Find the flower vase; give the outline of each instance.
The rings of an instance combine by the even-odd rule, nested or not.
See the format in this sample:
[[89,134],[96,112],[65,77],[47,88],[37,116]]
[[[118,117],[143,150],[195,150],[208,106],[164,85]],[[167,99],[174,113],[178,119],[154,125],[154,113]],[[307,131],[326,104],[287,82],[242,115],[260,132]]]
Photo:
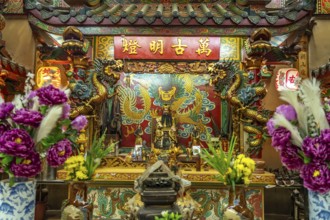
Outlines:
[[314,191],[309,190],[308,193],[309,213],[309,220],[315,220],[326,219],[330,219],[330,191],[324,194],[319,193]]
[[254,219],[254,215],[252,211],[248,209],[245,194],[245,186],[240,186],[236,185],[235,188],[231,187],[229,188],[229,192],[228,205],[224,210],[223,215],[223,219],[226,220],[252,220]]
[[10,186],[9,180],[4,180],[0,181],[0,213],[1,219],[6,220],[6,219],[10,220],[12,219],[29,220],[34,219],[35,213],[36,184],[36,180],[32,180],[28,180],[19,182],[15,182],[13,186]]
[[42,170],[39,176],[39,179],[44,181],[51,180],[55,180],[56,178],[56,168],[49,166],[49,163],[48,165],[47,161],[45,157],[42,161]]

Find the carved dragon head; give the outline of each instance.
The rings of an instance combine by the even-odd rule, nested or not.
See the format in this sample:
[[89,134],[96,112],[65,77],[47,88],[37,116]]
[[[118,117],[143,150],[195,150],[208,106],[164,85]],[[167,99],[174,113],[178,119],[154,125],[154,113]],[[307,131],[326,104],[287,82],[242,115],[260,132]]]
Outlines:
[[210,85],[214,85],[214,89],[217,93],[221,93],[224,89],[228,89],[229,85],[231,84],[236,71],[238,69],[236,64],[235,61],[231,60],[224,60],[226,61],[221,61],[214,63],[210,64],[208,67],[208,72],[210,75]]
[[112,60],[107,60],[95,59],[94,62],[94,68],[97,74],[99,74],[101,77],[101,73],[103,78],[110,86],[113,86],[120,78],[120,71],[124,70],[123,69],[123,64],[122,60],[116,60],[110,59]]

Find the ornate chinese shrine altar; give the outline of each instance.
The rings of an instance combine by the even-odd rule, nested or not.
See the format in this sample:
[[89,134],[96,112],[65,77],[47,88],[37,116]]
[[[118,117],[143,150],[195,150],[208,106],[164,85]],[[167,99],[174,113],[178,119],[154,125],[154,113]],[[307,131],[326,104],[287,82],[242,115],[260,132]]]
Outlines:
[[[89,117],[88,129],[83,132],[79,143],[81,152],[88,149],[94,135],[106,132],[106,143],[118,143],[114,152],[105,159],[88,186],[88,195],[94,198],[94,219],[120,218],[125,212],[125,203],[136,194],[133,190],[133,181],[145,171],[146,167],[159,159],[165,161],[183,178],[193,183],[187,194],[188,200],[197,202],[202,209],[202,216],[208,219],[219,219],[228,193],[227,188],[213,178],[216,172],[210,169],[197,155],[201,148],[207,148],[206,137],[209,132],[224,148],[228,147],[228,138],[234,135],[240,137],[235,151],[247,153],[257,161],[257,170],[247,191],[247,199],[256,219],[264,219],[263,205],[264,187],[275,182],[274,175],[263,171],[265,163],[261,160],[265,137],[265,126],[270,112],[263,108],[262,102],[267,93],[265,85],[275,78],[279,86],[285,87],[297,77],[298,71],[292,70],[282,71],[276,78],[274,69],[279,65],[288,67],[295,62],[301,76],[305,77],[307,73],[306,61],[307,55],[303,34],[307,27],[314,6],[307,0],[286,5],[285,1],[223,1],[209,0],[202,3],[193,0],[179,1],[103,1],[87,0],[82,3],[61,0],[52,2],[27,0],[25,6],[29,21],[39,39],[45,42],[36,53],[37,85],[41,86],[47,81],[58,87],[71,88],[71,118],[83,114]],[[66,173],[61,170],[57,172],[57,178],[66,179]],[[297,49],[298,43],[304,46]]]

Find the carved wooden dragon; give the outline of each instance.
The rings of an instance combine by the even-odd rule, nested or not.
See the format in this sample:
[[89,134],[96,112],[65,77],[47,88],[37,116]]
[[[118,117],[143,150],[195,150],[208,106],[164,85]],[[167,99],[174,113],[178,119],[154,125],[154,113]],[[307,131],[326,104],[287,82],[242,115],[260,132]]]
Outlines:
[[248,133],[248,138],[247,140],[249,145],[248,152],[251,154],[256,154],[261,150],[264,139],[263,132],[264,134],[264,127],[268,119],[267,115],[268,111],[257,109],[254,104],[262,99],[266,94],[266,89],[262,83],[253,84],[253,85],[248,84],[248,74],[238,69],[237,64],[229,60],[227,61],[214,63],[209,65],[208,70],[211,77],[211,84],[214,85],[214,90],[219,94],[220,98],[227,101],[231,107],[233,115],[233,131],[234,135],[239,136],[240,124],[243,123],[243,130]]
[[[108,87],[113,87],[120,77],[120,72],[123,68],[123,64],[121,60],[106,60],[94,59],[94,70],[91,70],[90,76],[90,80],[87,80],[85,84],[91,91],[90,96],[87,100],[83,102],[83,104],[76,107],[71,111],[71,117],[76,117],[79,115],[88,115],[92,113],[96,105],[102,102],[108,98]],[[70,87],[72,90],[72,94],[76,93],[80,94],[80,92],[76,81],[70,83]]]

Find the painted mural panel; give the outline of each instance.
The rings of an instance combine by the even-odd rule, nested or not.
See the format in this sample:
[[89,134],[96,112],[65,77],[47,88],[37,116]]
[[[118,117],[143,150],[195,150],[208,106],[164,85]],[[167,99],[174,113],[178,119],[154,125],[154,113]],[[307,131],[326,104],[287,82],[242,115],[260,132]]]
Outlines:
[[317,0],[317,3],[316,14],[330,14],[330,0]]
[[[136,193],[132,188],[104,186],[95,186],[97,185],[88,187],[88,197],[95,198],[94,203],[93,218],[94,220],[115,219],[120,219],[125,213],[124,211],[126,202],[133,198]],[[202,216],[199,220],[219,220],[223,218],[223,209],[228,205],[228,190],[224,188],[204,189],[193,188],[185,194],[185,199],[193,199],[199,204],[202,211]],[[251,187],[246,190],[246,198],[248,207],[254,214],[254,220],[260,220],[264,219],[263,204],[264,193],[262,188],[255,188]],[[178,198],[179,201],[182,198]]]
[[209,75],[205,74],[198,75],[186,74],[128,74],[122,75],[121,80],[117,88],[118,98],[120,102],[121,119],[122,127],[121,131],[122,137],[121,143],[122,147],[133,147],[135,143],[135,132],[140,125],[143,133],[142,137],[145,141],[148,147],[153,140],[152,138],[155,119],[161,116],[164,106],[169,105],[172,113],[176,121],[176,126],[178,144],[184,147],[188,147],[191,140],[190,136],[195,126],[201,131],[201,140],[205,140],[205,131],[215,133],[219,131],[220,117],[220,99],[215,94],[211,86],[209,86]]

